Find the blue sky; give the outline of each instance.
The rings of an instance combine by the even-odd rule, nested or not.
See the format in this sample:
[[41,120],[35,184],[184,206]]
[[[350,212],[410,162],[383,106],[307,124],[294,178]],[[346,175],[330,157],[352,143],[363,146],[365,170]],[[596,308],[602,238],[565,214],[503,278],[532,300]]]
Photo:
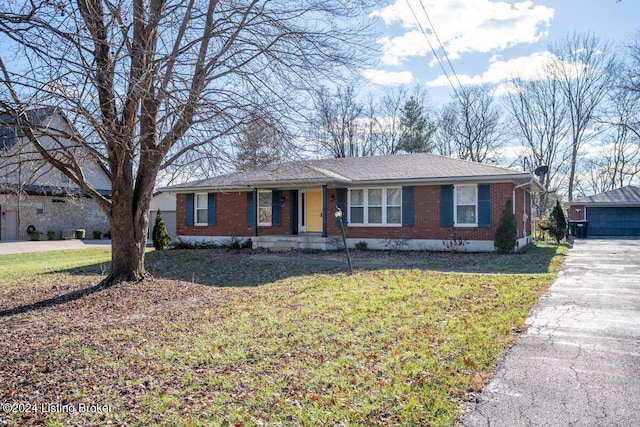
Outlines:
[[[498,86],[514,73],[533,73],[542,66],[550,43],[562,41],[568,34],[591,31],[603,41],[607,41],[614,47],[620,47],[630,42],[640,28],[640,2],[636,0],[535,0],[531,1],[485,0],[394,0],[372,12],[371,17],[376,18],[382,35],[377,41],[380,62],[365,72],[371,88],[388,85],[403,84],[409,87],[420,85],[427,89],[433,104],[440,105],[450,100],[451,88],[442,70],[434,58],[426,38],[421,32],[417,20],[428,33],[431,27],[427,17],[427,13],[445,49],[461,83],[490,83]],[[435,47],[440,46],[431,33],[430,39]],[[445,63],[446,70],[453,79],[449,66]],[[441,49],[437,54],[444,60]]]

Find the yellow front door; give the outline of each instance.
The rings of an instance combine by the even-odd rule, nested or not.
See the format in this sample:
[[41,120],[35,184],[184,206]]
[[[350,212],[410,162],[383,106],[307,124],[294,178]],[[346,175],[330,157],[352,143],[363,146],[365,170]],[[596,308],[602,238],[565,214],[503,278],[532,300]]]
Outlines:
[[322,190],[306,190],[306,232],[322,232]]

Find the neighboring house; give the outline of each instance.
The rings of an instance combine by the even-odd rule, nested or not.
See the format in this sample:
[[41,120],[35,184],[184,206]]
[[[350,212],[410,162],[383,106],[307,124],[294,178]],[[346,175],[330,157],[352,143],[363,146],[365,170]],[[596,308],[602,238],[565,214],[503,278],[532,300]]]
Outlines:
[[[34,229],[41,232],[41,238],[46,240],[48,230],[56,231],[56,238],[69,237],[75,229],[82,228],[86,230],[86,234],[89,238],[94,230],[109,231],[109,222],[103,211],[73,181],[44,161],[33,145],[22,133],[11,116],[0,113],[0,240],[23,240],[29,238],[28,230]],[[76,134],[73,126],[60,111],[54,108],[43,108],[27,112],[29,119],[40,134],[39,141],[43,147],[49,150],[57,144],[70,144],[66,139],[54,140],[47,132],[67,135]],[[111,195],[111,180],[105,167],[93,156],[79,148],[72,149],[75,159],[81,166],[85,177],[92,186],[106,196]]]
[[174,193],[166,192],[156,192],[153,196],[150,204],[149,229],[149,237],[151,240],[152,233],[156,218],[158,209],[160,209],[169,236],[172,241],[176,241],[176,196]]
[[640,186],[627,186],[621,188],[574,200],[568,203],[568,211],[569,221],[586,223],[587,228],[586,237],[600,237],[604,236],[619,237],[640,237]]
[[531,174],[430,154],[421,153],[400,155],[301,161],[289,162],[253,171],[240,172],[160,189],[177,193],[177,235],[180,240],[221,242],[231,237],[251,238],[253,247],[278,249],[303,248],[328,249],[335,247],[342,234],[334,214],[338,206],[342,210],[349,247],[364,240],[371,249],[395,248],[421,250],[441,250],[494,251],[493,241],[502,212],[508,199],[513,199],[518,226],[518,247],[531,243],[531,191],[541,191],[541,184]]

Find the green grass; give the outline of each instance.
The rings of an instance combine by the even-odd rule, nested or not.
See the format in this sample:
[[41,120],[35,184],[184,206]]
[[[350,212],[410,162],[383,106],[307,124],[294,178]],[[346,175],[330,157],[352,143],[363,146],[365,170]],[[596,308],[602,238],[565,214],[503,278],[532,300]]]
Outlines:
[[[221,251],[192,250],[148,253],[147,262],[156,279],[135,286],[123,284],[60,305],[0,318],[0,331],[7,353],[0,361],[0,400],[55,402],[106,404],[113,408],[106,414],[36,414],[35,418],[51,425],[84,424],[171,425],[256,426],[260,425],[447,426],[460,422],[465,402],[491,375],[500,353],[514,341],[532,305],[554,280],[554,274],[477,274],[431,271],[424,268],[362,270],[349,277],[329,267],[252,261],[248,256]],[[89,250],[73,255],[75,266],[59,261],[63,270],[52,274],[50,254],[26,263],[36,299],[50,295],[50,285],[63,281],[74,289],[101,276],[87,273],[105,260]],[[544,246],[535,262],[546,260],[547,266],[536,269],[556,272],[567,249],[554,247],[555,257]],[[20,285],[0,285],[0,302],[5,295],[16,307]],[[519,264],[526,256],[501,257],[504,264]],[[0,421],[26,422],[17,416],[0,413]],[[236,273],[238,287],[232,286],[232,273]],[[7,283],[4,271],[0,275],[0,283]],[[19,255],[12,262],[22,263]]]
[[92,265],[109,263],[111,258],[111,248],[93,248],[89,249],[70,250],[4,255],[0,256],[0,270],[3,276],[22,275],[27,274],[52,272]]

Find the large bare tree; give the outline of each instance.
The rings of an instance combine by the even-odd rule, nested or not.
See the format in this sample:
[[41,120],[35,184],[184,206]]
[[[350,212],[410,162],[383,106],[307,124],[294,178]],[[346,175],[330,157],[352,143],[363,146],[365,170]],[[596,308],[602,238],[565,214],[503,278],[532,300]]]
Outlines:
[[323,151],[336,158],[365,156],[373,154],[373,148],[366,143],[371,142],[366,138],[367,129],[363,115],[364,106],[357,98],[357,94],[354,86],[350,85],[346,87],[339,87],[332,93],[328,88],[322,88],[316,98],[317,117],[313,125],[318,133],[318,140]]
[[607,128],[601,139],[601,144],[593,154],[585,160],[582,171],[586,177],[586,183],[576,182],[576,190],[583,195],[604,192],[632,184],[640,174],[640,136],[637,131],[640,118],[640,100],[635,92],[629,90],[623,81],[607,93],[607,110],[601,123]]
[[492,90],[487,85],[474,85],[460,87],[455,93],[454,100],[444,106],[439,117],[436,134],[436,147],[438,152],[443,155],[455,157],[481,163],[497,163],[499,151],[504,144],[504,132],[501,119],[501,111],[494,101]]
[[399,150],[398,146],[400,141],[401,129],[400,123],[401,121],[402,108],[406,102],[407,94],[406,88],[402,86],[397,86],[393,87],[387,87],[382,94],[380,99],[376,101],[371,94],[367,106],[367,125],[376,153],[386,155],[397,154]]
[[[318,0],[291,1],[225,0],[17,0],[0,3],[0,90],[1,108],[15,116],[22,131],[36,146],[45,159],[72,179],[97,202],[109,218],[113,243],[111,272],[103,284],[140,280],[145,277],[144,256],[147,237],[149,205],[158,172],[195,150],[215,151],[241,118],[258,107],[277,116],[287,116],[304,110],[307,90],[315,88],[322,79],[339,77],[346,67],[354,67],[366,59],[364,38],[368,30],[357,24],[367,6],[364,1]],[[41,104],[59,107],[78,130],[76,134],[56,135],[68,145],[80,146],[105,163],[112,177],[112,196],[104,197],[87,183],[80,168],[62,143],[54,152],[38,145],[38,135],[46,131],[30,124],[26,111]]]
[[598,110],[606,96],[607,92],[613,87],[614,69],[614,58],[611,47],[601,41],[591,33],[571,35],[561,42],[551,47],[551,51],[554,55],[549,73],[549,77],[558,81],[567,104],[570,129],[569,133],[571,149],[568,183],[568,201],[573,200],[573,192],[575,185],[578,160],[581,149],[586,141],[593,133],[589,131],[596,120]]
[[526,155],[529,160],[529,167],[548,166],[548,171],[541,180],[545,191],[538,195],[535,200],[536,207],[541,214],[547,213],[551,209],[553,201],[549,199],[549,192],[556,190],[562,165],[568,158],[566,139],[569,130],[567,104],[557,80],[549,78],[545,75],[541,75],[539,79],[531,80],[526,80],[522,78],[515,78],[510,81],[511,89],[505,99],[506,108],[512,118],[512,130],[517,139],[524,143]]

